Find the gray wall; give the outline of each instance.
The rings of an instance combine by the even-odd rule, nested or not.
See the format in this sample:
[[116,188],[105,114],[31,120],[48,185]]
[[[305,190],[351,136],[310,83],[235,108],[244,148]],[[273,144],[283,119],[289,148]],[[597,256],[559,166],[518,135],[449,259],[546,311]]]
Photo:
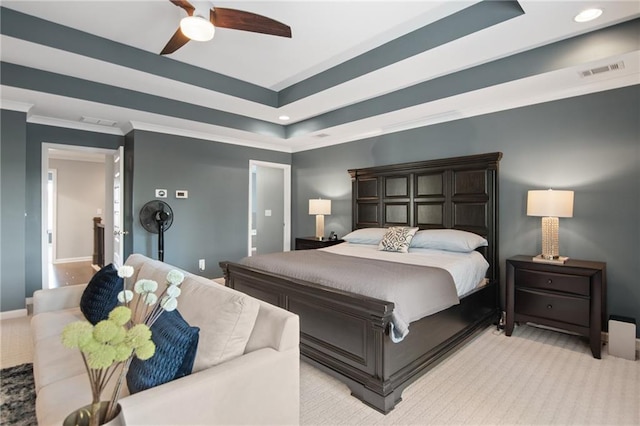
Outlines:
[[0,311],[7,311],[25,308],[25,196],[25,165],[26,150],[25,146],[26,136],[26,113],[1,110],[0,115],[0,262]]
[[75,259],[85,257],[91,257],[93,253],[93,218],[97,216],[103,217],[102,213],[97,215],[97,210],[105,211],[105,164],[96,162],[55,159],[49,159],[49,168],[57,170],[56,235],[56,260]]
[[[138,212],[145,203],[155,198],[154,188],[168,189],[169,196],[165,201],[172,207],[175,221],[165,235],[165,262],[206,277],[219,277],[223,275],[217,263],[223,260],[236,261],[247,255],[248,219],[249,160],[255,160],[291,164],[291,154],[142,131],[133,131],[127,138],[127,144],[133,145],[134,171],[132,194],[133,227],[133,251],[157,259],[157,235],[148,233],[139,225]],[[189,190],[189,199],[175,199],[175,192],[179,189]],[[198,259],[206,259],[206,271],[198,272]]]
[[505,111],[382,136],[330,147],[293,154],[293,235],[307,235],[314,225],[313,218],[305,213],[308,198],[321,196],[332,199],[332,215],[325,217],[327,229],[335,229],[341,237],[351,229],[351,184],[347,169],[499,151],[504,153],[500,166],[499,248],[501,276],[504,284],[504,262],[506,258],[518,254],[537,254],[541,247],[540,218],[526,216],[526,195],[528,189],[571,189],[575,191],[574,218],[560,219],[560,253],[574,258],[603,261],[607,263],[609,313],[634,317],[640,321],[640,166],[640,86],[636,86]]

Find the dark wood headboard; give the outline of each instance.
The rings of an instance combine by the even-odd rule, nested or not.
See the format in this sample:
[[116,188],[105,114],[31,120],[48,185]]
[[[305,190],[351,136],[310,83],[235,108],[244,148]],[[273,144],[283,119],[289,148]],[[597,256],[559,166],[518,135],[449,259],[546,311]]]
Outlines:
[[490,265],[486,276],[496,283],[499,279],[498,254],[498,166],[502,152],[484,154],[349,170],[352,180],[352,229],[371,227],[410,226],[426,229],[440,229],[445,228],[465,230],[481,235],[487,239],[489,246],[482,251]]

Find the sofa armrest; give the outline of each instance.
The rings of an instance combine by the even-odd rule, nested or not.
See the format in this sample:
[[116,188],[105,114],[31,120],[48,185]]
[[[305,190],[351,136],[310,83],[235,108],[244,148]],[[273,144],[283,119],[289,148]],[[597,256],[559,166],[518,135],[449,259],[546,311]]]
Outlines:
[[80,300],[86,286],[86,284],[81,285],[75,285],[51,289],[37,290],[33,295],[33,314],[35,315],[45,312],[55,311],[77,307],[80,305]]
[[260,300],[258,300],[260,306],[255,324],[245,349],[245,354],[261,348],[270,347],[276,350],[281,351],[298,348],[300,336],[298,315]]
[[281,352],[268,348],[257,350],[226,362],[154,388],[120,399],[126,423],[136,425],[219,424],[225,425],[236,424],[299,424],[300,385],[299,378],[299,350],[296,348]]

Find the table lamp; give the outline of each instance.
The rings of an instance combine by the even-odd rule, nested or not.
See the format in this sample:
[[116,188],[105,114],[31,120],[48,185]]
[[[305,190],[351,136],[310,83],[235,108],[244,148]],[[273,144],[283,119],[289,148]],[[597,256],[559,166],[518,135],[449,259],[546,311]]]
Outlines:
[[574,191],[558,190],[532,190],[528,191],[527,208],[527,216],[542,216],[542,254],[534,257],[533,260],[548,263],[564,263],[569,257],[559,256],[559,239],[558,234],[560,217],[573,217],[573,207]]
[[316,232],[315,236],[320,240],[322,240],[324,236],[324,215],[331,215],[331,200],[324,199],[309,199],[309,215],[316,215]]

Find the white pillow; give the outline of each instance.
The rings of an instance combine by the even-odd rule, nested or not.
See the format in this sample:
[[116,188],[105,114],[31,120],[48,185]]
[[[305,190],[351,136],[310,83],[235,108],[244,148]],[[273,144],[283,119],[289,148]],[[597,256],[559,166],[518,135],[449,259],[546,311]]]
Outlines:
[[383,251],[407,253],[414,234],[415,235],[419,228],[403,227],[389,227],[383,238],[379,243],[378,250]]
[[378,245],[384,236],[387,231],[387,228],[364,228],[355,230],[341,238],[349,243],[356,244],[373,244]]
[[412,239],[410,246],[412,248],[424,248],[435,249],[459,252],[471,252],[480,247],[488,246],[487,240],[481,236],[470,232],[452,229],[434,229],[430,230],[422,230],[417,232]]

